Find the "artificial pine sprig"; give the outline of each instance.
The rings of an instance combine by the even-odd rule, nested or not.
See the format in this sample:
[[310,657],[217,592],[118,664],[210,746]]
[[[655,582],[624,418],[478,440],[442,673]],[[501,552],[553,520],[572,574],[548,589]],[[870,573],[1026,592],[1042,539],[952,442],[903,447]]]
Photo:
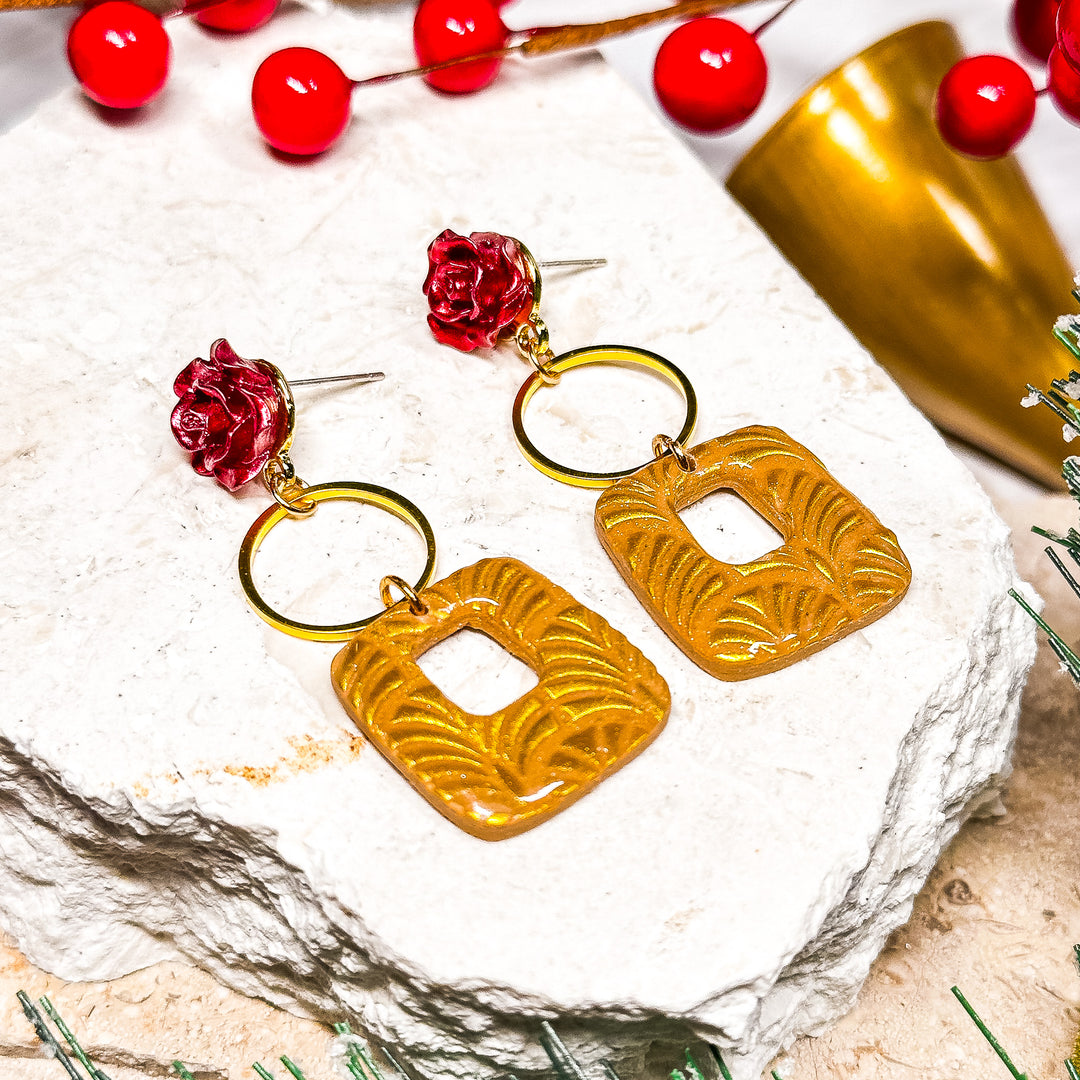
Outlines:
[[[1049,390],[1044,391],[1027,384],[1028,394],[1021,403],[1025,408],[1043,403],[1063,422],[1063,436],[1067,443],[1080,435],[1080,371],[1073,369],[1067,379],[1053,379]],[[1047,635],[1050,646],[1075,682],[1080,686],[1080,656],[1053,630],[1017,591],[1010,589],[1009,593]],[[1053,332],[1058,339],[1080,361],[1080,315],[1065,315],[1057,320]],[[1032,531],[1065,548],[1072,560],[1080,567],[1080,532],[1072,528],[1063,536],[1033,525]],[[1062,464],[1062,475],[1071,496],[1080,503],[1080,456],[1067,456]],[[1080,584],[1054,549],[1049,546],[1044,551],[1075,594],[1080,598]],[[1072,295],[1080,302],[1080,277]]]

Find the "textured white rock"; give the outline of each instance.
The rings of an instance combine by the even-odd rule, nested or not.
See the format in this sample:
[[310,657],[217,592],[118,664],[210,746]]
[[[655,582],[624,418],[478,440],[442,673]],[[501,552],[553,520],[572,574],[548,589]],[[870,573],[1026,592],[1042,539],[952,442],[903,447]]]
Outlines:
[[[436,97],[417,84],[364,92],[349,136],[325,159],[298,167],[269,158],[248,121],[247,87],[256,63],[276,46],[308,43],[338,56],[356,77],[410,62],[405,16],[319,17],[294,10],[247,40],[221,41],[174,22],[175,71],[166,96],[136,123],[105,125],[72,90],[3,139],[0,453],[5,504],[0,661],[6,702],[0,727],[0,912],[26,953],[69,978],[105,977],[182,954],[239,988],[331,1018],[347,1015],[433,1073],[537,1068],[536,1020],[553,1016],[583,1057],[628,1060],[652,1039],[683,1040],[689,1030],[736,1048],[736,1075],[750,1077],[782,1042],[841,1013],[956,825],[1002,775],[1034,638],[1006,591],[1015,578],[1005,529],[962,466],[736,208],[600,61],[586,57],[510,69],[492,90],[466,101]],[[235,576],[235,549],[266,495],[232,496],[192,473],[167,432],[173,375],[220,334],[296,377],[383,367],[385,383],[341,392],[301,391],[294,459],[306,480],[363,479],[401,490],[432,518],[444,573],[489,554],[513,554],[567,588],[639,645],[669,680],[674,705],[667,730],[644,754],[563,815],[517,839],[486,845],[449,826],[350,730],[329,686],[330,647],[293,641],[264,626],[245,606]],[[724,685],[701,672],[648,620],[592,535],[592,493],[558,485],[527,466],[513,445],[508,412],[524,369],[512,355],[464,356],[434,344],[423,322],[424,246],[444,226],[517,234],[542,258],[607,255],[607,270],[548,278],[544,311],[557,349],[613,340],[654,348],[686,369],[699,390],[702,438],[748,423],[775,423],[805,444],[898,535],[915,574],[908,597],[886,618],[802,663],[758,680]],[[334,506],[268,540],[261,565],[267,595],[301,616],[343,618],[373,610],[382,573],[417,574],[422,553],[403,527],[366,513],[359,528]],[[605,444],[637,461],[653,433],[678,427],[678,400],[652,383],[578,373],[530,414],[538,443],[575,462],[602,464]],[[443,675],[472,661],[443,655]]]

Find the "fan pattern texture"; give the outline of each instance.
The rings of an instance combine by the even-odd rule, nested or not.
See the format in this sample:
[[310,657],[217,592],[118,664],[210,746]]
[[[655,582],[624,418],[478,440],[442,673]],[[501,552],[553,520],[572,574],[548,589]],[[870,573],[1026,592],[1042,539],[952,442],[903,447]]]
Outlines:
[[[453,574],[419,593],[426,610],[418,615],[403,600],[358,634],[335,658],[331,671],[337,693],[356,724],[427,800],[454,823],[477,837],[494,840],[520,833],[558,812],[642,750],[662,728],[671,704],[667,684],[648,660],[602,618],[546,578],[517,560],[487,559]],[[539,684],[503,710],[484,716],[468,713],[446,698],[417,665],[417,658],[439,641],[466,627],[486,634],[537,673]]]
[[[695,467],[685,472],[669,454],[609,487],[597,501],[595,523],[602,545],[653,618],[696,663],[719,679],[740,680],[779,669],[874,621],[900,601],[910,583],[911,569],[892,532],[882,526],[864,505],[837,482],[814,455],[779,429],[752,425],[691,449]],[[761,557],[743,564],[728,564],[708,555],[679,518],[679,512],[717,489],[734,492],[780,532],[785,543]]]

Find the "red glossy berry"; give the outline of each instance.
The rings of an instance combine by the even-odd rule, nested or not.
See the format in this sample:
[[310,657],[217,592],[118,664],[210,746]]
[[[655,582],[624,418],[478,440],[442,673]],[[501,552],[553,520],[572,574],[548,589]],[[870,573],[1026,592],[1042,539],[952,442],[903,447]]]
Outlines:
[[655,92],[662,107],[675,122],[696,132],[714,134],[731,130],[744,122],[756,109],[763,97],[767,81],[767,64],[755,37],[736,24],[724,19],[706,17],[693,20],[677,28],[662,43],[655,60],[653,78]]
[[171,48],[169,40],[160,18],[129,0],[107,0],[85,10],[71,26],[67,41],[67,55],[73,72],[87,95],[104,106],[121,109],[136,108],[149,102],[163,87],[168,74]]
[[[414,19],[414,46],[418,63],[423,66],[470,55],[494,51],[502,48],[507,44],[509,33],[498,13],[498,5],[491,0],[420,0]],[[467,93],[476,91],[490,84],[498,74],[502,61],[498,58],[454,66],[425,76],[425,80],[434,88],[448,93]]]
[[1058,8],[1056,29],[1057,35],[1057,43],[1065,59],[1071,63],[1076,70],[1080,72],[1080,0],[1061,0]]
[[200,24],[213,29],[228,32],[245,32],[253,30],[266,23],[276,11],[280,0],[225,0],[197,12],[195,18]]
[[1080,124],[1080,73],[1064,56],[1058,46],[1050,54],[1048,66],[1048,87],[1051,98],[1061,113],[1074,123]]
[[956,150],[976,158],[993,158],[1005,154],[1026,134],[1034,118],[1036,98],[1031,78],[1019,64],[1007,57],[992,55],[981,55],[961,60],[948,71],[938,88],[935,106],[937,125],[944,140]]
[[1048,59],[1050,51],[1056,43],[1056,22],[1059,0],[1013,0],[1012,13],[1012,26],[1017,41],[1032,58],[1044,62]]
[[325,151],[340,137],[349,122],[352,82],[333,60],[321,52],[306,47],[290,47],[271,54],[258,68],[252,85],[252,105],[255,122],[266,141],[278,151],[308,157]]

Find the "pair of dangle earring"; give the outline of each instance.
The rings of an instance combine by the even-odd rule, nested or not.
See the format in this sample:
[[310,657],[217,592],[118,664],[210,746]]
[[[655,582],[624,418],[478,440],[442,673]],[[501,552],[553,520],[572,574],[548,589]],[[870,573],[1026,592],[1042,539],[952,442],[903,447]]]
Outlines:
[[[173,387],[180,399],[172,414],[173,433],[201,475],[211,476],[232,491],[260,476],[276,501],[255,520],[241,544],[237,569],[250,606],[268,623],[287,634],[309,640],[347,642],[330,665],[333,686],[349,717],[414,788],[445,817],[474,836],[495,841],[526,831],[565,808],[644,749],[663,728],[671,705],[668,686],[652,664],[609,623],[536,571],[513,558],[488,558],[430,585],[435,566],[435,538],[426,516],[406,497],[376,485],[354,482],[308,485],[297,477],[289,458],[295,415],[292,394],[281,372],[267,361],[241,359],[224,339],[216,341],[207,360],[196,359],[179,374]],[[254,559],[265,538],[283,519],[310,517],[323,501],[349,500],[384,509],[412,527],[423,538],[427,553],[425,568],[414,585],[391,573],[380,580],[383,610],[345,624],[304,624],[276,610],[260,595],[253,572]],[[418,666],[421,654],[465,627],[486,634],[536,673],[539,684],[504,709],[486,716],[469,713],[447,699]]]
[[[592,346],[555,356],[540,314],[541,281],[538,263],[521,241],[495,233],[472,233],[468,238],[446,230],[431,243],[424,289],[429,305],[428,324],[438,341],[469,352],[511,338],[534,369],[518,391],[512,410],[513,431],[524,456],[546,475],[574,486],[603,487],[593,521],[602,546],[651,617],[694,662],[718,679],[740,680],[778,670],[877,620],[901,600],[910,582],[911,568],[894,535],[803,446],[776,427],[754,425],[688,448],[697,415],[697,397],[687,376],[671,362],[647,350],[625,346]],[[612,472],[592,472],[557,463],[538,449],[525,431],[524,415],[532,396],[576,367],[611,364],[645,367],[659,374],[679,390],[687,406],[684,424],[676,436],[658,435],[652,442],[653,461]],[[711,493],[723,490],[735,493],[782,535],[783,545],[748,563],[728,564],[706,553],[678,514]]]

